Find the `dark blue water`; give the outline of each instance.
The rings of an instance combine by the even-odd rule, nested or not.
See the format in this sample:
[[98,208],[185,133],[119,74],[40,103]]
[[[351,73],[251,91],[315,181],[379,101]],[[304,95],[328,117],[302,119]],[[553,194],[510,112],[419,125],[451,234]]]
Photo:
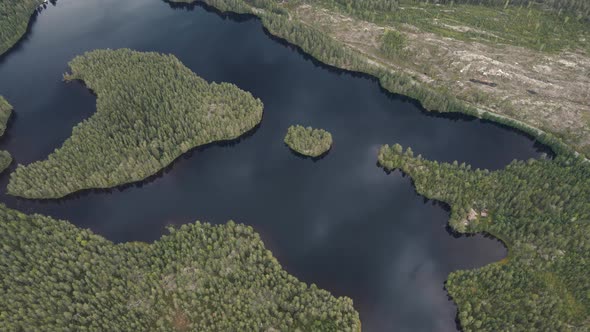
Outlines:
[[[396,172],[388,175],[376,165],[378,148],[385,143],[401,143],[427,158],[471,163],[474,167],[500,169],[514,159],[536,157],[541,153],[531,139],[502,127],[462,117],[433,116],[411,101],[382,91],[374,80],[325,67],[265,33],[259,21],[245,16],[226,16],[202,6],[175,9],[160,0],[60,0],[56,6],[49,6],[36,19],[24,41],[0,60],[0,91],[16,108],[6,136],[0,142],[0,149],[10,150],[17,163],[26,164],[46,157],[70,135],[72,127],[95,112],[95,97],[80,84],[60,81],[70,59],[86,51],[98,48],[128,48],[174,54],[205,80],[231,82],[261,98],[266,106],[261,127],[234,144],[208,146],[181,158],[167,170],[143,184],[107,191],[87,192],[58,201],[38,202],[0,196],[7,205],[24,211],[47,214],[90,229],[114,241],[152,241],[162,236],[165,226],[198,220],[222,223],[231,219],[254,226],[288,272],[309,283],[315,283],[336,295],[352,297],[366,331],[455,331],[455,308],[443,288],[446,277],[452,270],[478,267],[502,258],[506,252],[499,242],[479,236],[455,238],[445,230],[448,211],[416,194],[409,179]],[[293,155],[282,141],[287,128],[294,123],[328,129],[334,136],[334,147],[326,157],[316,162]],[[9,175],[0,177],[0,185],[4,191]]]

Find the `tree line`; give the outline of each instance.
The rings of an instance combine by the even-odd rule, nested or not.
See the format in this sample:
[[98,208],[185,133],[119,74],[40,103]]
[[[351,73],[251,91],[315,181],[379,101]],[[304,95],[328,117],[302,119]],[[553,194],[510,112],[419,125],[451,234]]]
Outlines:
[[31,16],[42,2],[41,0],[0,0],[0,56],[14,45],[25,33]]
[[169,228],[170,234],[151,244],[141,243],[114,244],[88,230],[80,229],[67,222],[40,215],[27,215],[0,205],[0,324],[7,331],[33,330],[38,331],[347,331],[360,332],[359,317],[349,298],[335,298],[326,291],[299,281],[282,269],[270,251],[266,250],[259,236],[251,227],[231,222],[217,226],[198,222],[184,225],[178,229]]
[[114,50],[96,50],[75,58],[69,63],[72,73],[64,76],[65,81],[80,80],[97,94],[97,110],[94,115],[75,126],[70,137],[45,160],[36,162],[26,166],[19,165],[11,176],[8,188],[9,194],[29,198],[59,198],[80,190],[92,188],[106,188],[142,180],[156,173],[168,165],[175,159],[192,148],[212,142],[235,139],[254,127],[261,121],[263,108],[262,102],[234,85],[226,83],[208,83],[196,75],[172,55],[136,52],[128,49]]
[[[401,5],[423,4],[458,5],[463,4],[505,8],[509,6],[516,7],[534,7],[559,13],[564,12],[570,13],[574,18],[588,20],[590,17],[590,3],[586,0],[361,0],[320,0],[334,3],[352,10],[361,11],[391,11],[398,10]],[[302,0],[309,2],[311,0]]]
[[[366,21],[393,28],[408,30],[403,27],[409,25],[417,28],[421,31],[433,33],[441,36],[465,41],[492,44],[505,44],[525,47],[533,50],[554,53],[567,50],[589,53],[590,49],[585,41],[590,33],[590,2],[584,1],[580,2],[587,6],[583,11],[579,8],[573,9],[555,9],[547,4],[531,1],[439,1],[405,0],[391,6],[391,8],[381,9],[383,0],[375,1],[321,0],[316,1],[300,0],[300,2],[313,6],[318,6]],[[454,27],[466,28],[465,32],[458,32]]]
[[7,124],[12,112],[12,107],[8,102],[3,96],[0,96],[0,137],[4,135],[7,125]]
[[304,127],[299,125],[289,127],[286,135],[284,141],[291,149],[303,155],[313,157],[319,157],[330,150],[332,143],[332,134],[322,129],[315,129],[311,127]]
[[[0,96],[0,137],[2,137],[6,130],[8,121],[12,113],[12,107],[4,97]],[[9,166],[12,162],[12,157],[8,151],[0,150],[0,173],[4,172]]]
[[[306,0],[299,0],[286,2],[271,0],[250,1],[238,0],[203,0],[208,4],[217,8],[222,11],[229,11],[246,14],[252,14],[258,16],[267,30],[273,35],[283,39],[297,46],[303,51],[325,64],[349,71],[364,73],[376,77],[384,89],[393,93],[400,94],[419,101],[426,110],[441,112],[457,112],[487,119],[517,128],[531,135],[557,152],[573,152],[572,148],[564,144],[562,140],[551,134],[542,134],[537,130],[520,122],[497,116],[487,112],[480,112],[474,107],[460,100],[444,87],[433,87],[418,83],[414,78],[400,71],[393,71],[371,65],[357,53],[317,28],[289,18],[289,15],[281,12]],[[399,56],[401,48],[404,44],[404,37],[391,34],[387,37],[381,51],[392,56]],[[351,6],[367,6],[374,9],[372,6],[381,2],[377,0],[368,0],[364,1],[352,1]],[[265,9],[264,12],[253,10],[253,4],[258,8]],[[337,0],[320,0],[323,2],[333,2]],[[180,0],[180,2],[193,2],[190,0]]]
[[400,145],[383,146],[379,154],[379,163],[388,171],[399,169],[412,178],[418,192],[426,197],[447,203],[451,206],[450,225],[460,233],[486,232],[502,240],[509,247],[509,255],[505,260],[474,270],[452,272],[446,283],[446,288],[458,306],[461,326],[467,331],[546,330],[556,331],[590,329],[590,162],[572,155],[559,155],[554,159],[514,161],[503,170],[493,172],[472,168],[464,163],[441,163],[424,159],[409,148],[404,151]]

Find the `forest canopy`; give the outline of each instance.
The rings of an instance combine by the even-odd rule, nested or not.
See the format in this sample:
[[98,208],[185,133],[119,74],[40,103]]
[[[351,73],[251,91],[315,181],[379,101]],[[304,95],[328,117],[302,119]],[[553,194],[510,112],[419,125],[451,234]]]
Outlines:
[[[346,70],[365,73],[377,78],[383,88],[393,93],[404,95],[417,100],[429,111],[458,112],[513,126],[533,136],[555,149],[569,148],[590,156],[590,145],[586,144],[586,130],[572,130],[571,125],[546,120],[546,116],[534,106],[516,111],[524,98],[550,106],[546,98],[532,96],[529,89],[508,89],[516,95],[508,101],[501,95],[502,89],[487,90],[482,94],[477,94],[483,90],[466,83],[464,90],[450,86],[450,77],[456,74],[469,81],[468,75],[453,70],[438,56],[428,56],[432,50],[420,53],[424,62],[413,64],[414,47],[429,47],[439,43],[421,43],[405,38],[380,38],[378,48],[365,40],[358,40],[347,32],[357,24],[384,27],[386,31],[410,31],[437,35],[436,39],[461,41],[465,47],[476,43],[491,47],[519,46],[527,48],[528,53],[538,55],[568,52],[587,54],[590,50],[590,23],[588,19],[590,3],[585,0],[509,1],[483,0],[441,1],[437,3],[431,0],[316,0],[295,0],[291,1],[271,0],[202,0],[220,10],[257,15],[271,34],[292,43],[323,63]],[[556,109],[564,116],[570,116],[577,106]],[[454,49],[455,42],[444,43],[437,50],[444,52]],[[349,17],[352,23],[328,24],[339,17]],[[506,83],[524,88],[519,78]],[[376,56],[387,60],[374,65]],[[174,0],[178,2],[190,3],[194,0]],[[356,52],[358,46],[369,45]],[[512,66],[508,60],[503,65]],[[464,28],[466,32],[457,31]]]
[[0,137],[4,135],[7,125],[7,124],[12,112],[12,107],[4,97],[0,96]]
[[291,149],[302,155],[313,157],[318,157],[324,154],[330,150],[332,143],[332,135],[328,132],[322,129],[315,129],[311,127],[304,127],[299,125],[289,127],[286,135],[284,141]]
[[432,4],[453,6],[454,5],[476,5],[505,8],[510,6],[513,7],[536,8],[549,11],[558,12],[566,12],[578,17],[580,19],[588,19],[590,16],[590,3],[586,0],[365,0],[361,1],[355,0],[321,0],[335,3],[355,10],[374,11],[392,11],[398,9],[400,5]]
[[[0,137],[2,137],[6,130],[8,121],[11,115],[12,111],[12,106],[0,95]],[[4,172],[12,162],[12,157],[9,152],[5,151],[0,151],[0,173]]]
[[171,233],[152,244],[136,243],[115,244],[87,230],[80,229],[67,222],[39,215],[27,215],[0,205],[0,326],[7,331],[280,331],[360,331],[359,317],[349,298],[336,298],[313,285],[309,286],[287,273],[264,246],[259,236],[251,227],[231,222],[218,226],[198,222],[184,225],[178,229],[170,228]]
[[451,206],[450,226],[462,233],[486,232],[502,240],[509,247],[509,256],[504,260],[478,269],[451,273],[445,287],[458,306],[461,325],[465,331],[545,330],[549,331],[588,330],[590,326],[590,163],[582,158],[559,155],[555,160],[545,159],[513,162],[503,170],[491,172],[455,162],[451,164],[425,160],[408,148],[405,152],[399,144],[381,147],[378,162],[388,171],[399,169],[412,178],[419,193],[429,198],[444,202]]
[[263,109],[262,102],[234,85],[226,83],[208,83],[182,64],[175,56],[155,53],[143,53],[125,49],[115,50],[95,50],[70,61],[71,73],[63,76],[66,81],[81,80],[97,94],[97,111],[93,116],[74,127],[71,136],[45,160],[36,162],[26,166],[20,165],[11,176],[7,191],[11,194],[28,198],[59,198],[80,190],[94,188],[107,188],[142,180],[158,172],[184,153],[195,147],[218,141],[235,139],[253,128],[261,121]]
[[41,0],[0,0],[0,56],[14,45],[25,34],[30,18],[34,13],[36,9],[42,2]]

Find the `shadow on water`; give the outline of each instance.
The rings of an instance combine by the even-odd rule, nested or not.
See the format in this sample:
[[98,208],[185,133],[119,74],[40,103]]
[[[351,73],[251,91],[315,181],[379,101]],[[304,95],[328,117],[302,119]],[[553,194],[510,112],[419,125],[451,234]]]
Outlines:
[[[28,22],[25,32],[14,45],[7,49],[4,53],[0,54],[0,66],[4,63],[6,58],[11,55],[17,53],[21,51],[24,42],[30,39],[32,31],[33,26],[37,20],[38,16],[43,10],[47,9],[47,4],[41,4],[39,8],[38,6],[31,15]],[[52,6],[56,6],[58,0],[50,0],[49,2]]]
[[166,0],[161,0],[170,6],[169,7],[176,10],[180,10],[193,11],[198,8],[202,9],[208,13],[212,13],[225,20],[228,19],[239,23],[248,21],[254,19],[258,19],[258,17],[252,14],[240,14],[232,12],[224,12],[199,0],[195,0],[191,2],[177,2]]
[[[339,68],[320,61],[311,55],[307,53],[300,47],[291,43],[285,39],[274,35],[263,25],[263,30],[266,36],[277,43],[297,53],[307,61],[311,62],[315,66],[322,69],[337,75],[348,75],[354,78],[365,79],[377,84],[379,90],[391,100],[401,101],[412,105],[423,115],[428,117],[448,120],[452,121],[473,122],[478,122],[484,124],[489,124],[521,135],[535,141],[534,146],[537,151],[547,154],[550,158],[554,158],[555,154],[550,147],[543,144],[530,134],[517,128],[489,120],[478,118],[474,116],[458,112],[440,112],[435,110],[431,111],[425,109],[420,101],[414,98],[392,92],[384,88],[378,78],[372,75],[366,73]],[[253,18],[260,21],[259,17],[252,15],[231,14],[234,16],[248,16],[248,19]],[[228,15],[225,13],[221,13],[214,9],[211,12],[221,16]]]
[[[452,228],[448,221],[451,213],[452,208],[451,205],[445,202],[428,198],[417,191],[414,179],[406,173],[399,169],[391,171],[383,167],[377,162],[376,166],[380,168],[388,175],[398,172],[402,175],[403,178],[409,178],[415,195],[423,198],[423,203],[427,205],[430,201],[434,207],[435,205],[447,213],[447,222],[445,225],[445,230],[448,235],[456,239],[473,238],[471,237],[481,236],[486,239],[499,243],[503,248],[505,253],[502,258],[494,262],[490,262],[487,264],[493,264],[509,256],[509,249],[506,243],[497,237],[487,232],[471,233],[461,233]],[[445,279],[442,288],[446,295],[448,301],[452,303],[456,310],[454,320],[456,331],[463,331],[460,321],[459,314],[456,304],[449,292],[447,288],[447,279]],[[488,265],[486,264],[479,267],[474,267],[471,269],[476,269]]]
[[[322,62],[303,50],[300,46],[296,45],[281,37],[274,35],[261,23],[264,34],[270,39],[286,48],[295,52],[307,61],[317,67],[339,76],[343,75],[347,75],[354,78],[359,78],[368,80],[377,84],[381,92],[389,99],[411,104],[423,115],[428,117],[437,118],[454,121],[473,122],[478,122],[484,124],[490,124],[497,127],[502,128],[526,137],[534,141],[534,146],[537,151],[545,154],[550,158],[554,158],[556,153],[548,146],[536,140],[534,136],[517,128],[489,120],[458,112],[441,112],[434,110],[431,111],[424,108],[421,102],[414,98],[392,92],[384,88],[379,80],[376,76],[361,72],[344,69]],[[251,14],[241,14],[230,12],[223,12],[203,2],[197,0],[191,3],[177,3],[166,0],[161,0],[168,4],[172,9],[183,9],[191,11],[198,7],[216,15],[223,19],[228,19],[238,22],[245,22],[251,20],[261,21],[258,16]]]
[[514,127],[513,127],[500,123],[485,119],[479,119],[479,122],[483,124],[489,124],[508,131],[513,132],[528,138],[534,142],[534,147],[537,152],[545,154],[542,157],[553,159],[556,157],[556,153],[548,146],[540,142],[531,134]]
[[284,147],[290,151],[291,155],[292,155],[300,159],[306,160],[308,159],[313,161],[314,163],[319,161],[326,157],[330,152],[332,150],[332,146],[331,148],[320,155],[315,157],[308,156],[300,153],[294,150],[285,143]]
[[[398,172],[402,175],[403,178],[409,178],[411,185],[414,190],[414,194],[419,197],[423,198],[423,203],[427,205],[430,201],[434,207],[435,206],[446,212],[450,216],[452,209],[451,205],[449,203],[434,199],[430,199],[417,191],[416,186],[414,179],[402,170],[398,169],[392,171],[387,169],[383,167],[377,162],[376,166],[380,168],[388,175]],[[461,233],[452,228],[448,222],[445,225],[445,231],[451,236],[457,239],[459,238],[472,237],[477,235],[481,235],[485,238],[495,240],[502,244],[505,250],[509,250],[507,246],[503,241],[498,238],[487,232],[471,233]]]
[[[445,230],[447,234],[455,239],[469,238],[479,236],[481,236],[486,239],[499,243],[503,248],[505,253],[502,258],[494,262],[489,262],[489,264],[495,263],[509,256],[509,249],[506,243],[497,237],[487,232],[473,233],[461,233],[452,228],[448,221],[448,217],[445,226]],[[450,218],[451,207],[448,203],[434,199],[430,199],[416,191],[414,179],[401,170],[390,171],[382,167],[377,162],[377,166],[382,168],[385,173],[389,175],[398,171],[401,173],[402,177],[408,177],[414,190],[414,194],[423,198],[423,203],[427,204],[431,201],[433,206],[436,206],[445,211]],[[453,303],[456,309],[456,304],[449,292],[447,288],[447,280],[444,280],[442,289],[446,294],[448,301]],[[458,309],[456,312],[454,320],[456,331],[463,331],[460,321]],[[473,269],[477,269],[479,267],[473,267]],[[484,264],[480,267],[486,266]]]
[[4,133],[0,138],[0,143],[3,143],[12,139],[13,139],[13,137],[11,133],[11,128],[13,127],[19,116],[17,112],[13,109],[6,123],[6,127]]
[[[0,66],[10,54],[17,53],[22,49],[22,44],[29,39],[30,39],[32,31],[32,27],[37,20],[38,16],[43,10],[47,9],[47,4],[42,4],[36,8],[30,17],[25,32],[17,42],[5,52],[2,54],[0,54]],[[49,2],[52,6],[56,6],[58,0],[50,0]]]
[[182,160],[188,160],[195,154],[201,153],[213,148],[221,147],[226,148],[233,148],[241,142],[253,136],[263,124],[261,122],[245,133],[234,139],[217,141],[206,144],[193,148],[177,157],[167,166],[154,174],[147,177],[145,179],[124,184],[109,188],[99,188],[83,189],[67,195],[61,198],[55,199],[29,199],[17,197],[17,201],[24,202],[39,203],[43,205],[48,205],[55,204],[62,205],[74,200],[93,195],[110,194],[117,192],[122,192],[134,188],[141,188],[161,178],[172,171],[175,165]]

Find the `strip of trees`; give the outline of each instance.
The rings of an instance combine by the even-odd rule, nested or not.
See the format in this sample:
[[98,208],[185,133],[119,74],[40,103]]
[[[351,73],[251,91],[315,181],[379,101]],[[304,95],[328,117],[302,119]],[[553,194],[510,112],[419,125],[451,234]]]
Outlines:
[[503,170],[491,172],[455,162],[451,164],[425,160],[410,149],[404,150],[398,144],[381,148],[378,162],[388,171],[400,169],[414,180],[417,191],[426,197],[447,203],[451,206],[450,226],[461,233],[487,232],[501,239],[509,247],[509,256],[505,260],[474,270],[452,272],[445,286],[458,306],[461,325],[465,331],[549,330],[553,331],[572,330],[587,330],[590,325],[590,163],[581,158],[566,154],[557,156],[555,160],[545,159],[513,162]]
[[231,222],[218,226],[197,222],[174,229],[153,244],[139,243],[115,244],[87,230],[80,229],[67,222],[39,215],[27,215],[0,205],[0,326],[7,331],[308,331],[360,331],[359,317],[349,298],[336,298],[313,285],[309,286],[285,272],[270,251],[266,250],[259,236],[251,227]]
[[97,94],[97,112],[90,118],[75,126],[71,136],[45,160],[36,162],[26,166],[20,165],[11,176],[8,190],[9,194],[29,198],[59,198],[80,190],[92,188],[107,188],[142,180],[158,172],[182,154],[195,147],[218,141],[235,139],[256,126],[262,119],[263,103],[231,83],[208,83],[196,75],[172,55],[136,52],[128,49],[115,50],[96,50],[75,58],[70,63],[72,73],[64,76],[65,81],[80,80]]
[[[377,78],[384,89],[399,94],[418,100],[424,108],[430,111],[445,112],[457,112],[491,120],[515,127],[530,134],[543,143],[550,146],[555,152],[573,152],[572,148],[553,135],[541,132],[520,122],[497,116],[487,112],[480,112],[474,107],[458,99],[444,87],[435,88],[421,84],[408,75],[399,71],[395,72],[370,65],[365,58],[317,28],[291,19],[285,12],[288,8],[308,0],[299,0],[286,2],[271,0],[246,1],[242,0],[203,0],[208,4],[224,11],[252,14],[260,17],[264,26],[272,34],[300,47],[303,51],[324,63],[342,69],[369,74]],[[340,6],[345,3],[353,11],[356,6],[365,6],[373,11],[385,6],[383,10],[395,8],[396,3],[377,0],[355,1],[347,0],[321,0],[322,3],[329,2],[336,3]],[[402,56],[404,41],[402,36],[391,35],[383,40],[382,51],[390,56]],[[191,0],[176,0],[180,2],[194,2]],[[254,8],[264,9],[264,11],[254,10]],[[310,1],[310,5],[319,5]]]
[[[0,137],[2,137],[6,130],[8,121],[12,113],[12,107],[4,97],[0,96]],[[1,150],[0,153],[0,173],[4,172],[9,166],[12,162],[12,157],[9,152]]]
[[42,2],[42,0],[0,0],[0,56],[14,45],[25,33],[31,16]]
[[0,137],[4,135],[7,125],[7,124],[12,112],[12,107],[4,97],[0,96]]
[[[322,0],[320,1],[334,3],[358,11],[390,11],[399,10],[400,5],[425,4],[456,5],[465,4],[505,8],[509,6],[520,7],[534,7],[559,13],[566,12],[571,14],[575,18],[588,20],[590,17],[590,3],[586,0],[365,0],[361,1],[355,0]],[[312,2],[309,0],[302,0],[308,2]]]

